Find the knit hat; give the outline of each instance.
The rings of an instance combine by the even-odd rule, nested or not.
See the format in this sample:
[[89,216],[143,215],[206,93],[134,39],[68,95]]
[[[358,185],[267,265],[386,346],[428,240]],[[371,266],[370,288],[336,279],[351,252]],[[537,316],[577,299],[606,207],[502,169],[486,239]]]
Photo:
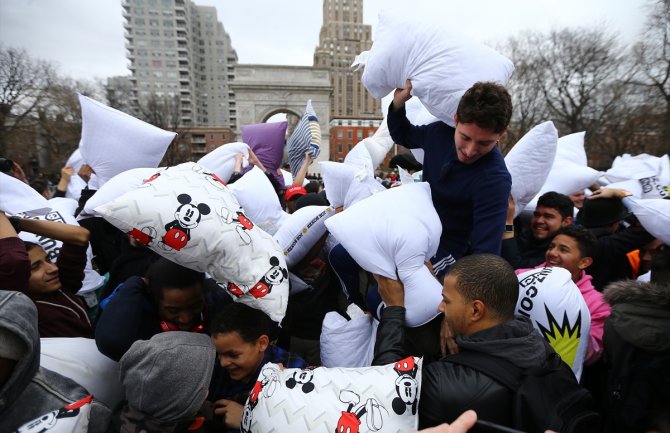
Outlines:
[[623,203],[621,199],[613,198],[599,198],[597,199],[589,199],[585,200],[582,208],[577,215],[577,222],[584,227],[591,228],[606,226],[622,220],[632,215]]
[[217,353],[208,335],[177,331],[156,334],[149,340],[137,340],[121,359],[119,364],[121,380],[125,388],[129,406],[161,421],[173,421],[192,416],[199,410],[206,398]]
[[285,200],[288,201],[295,197],[299,195],[303,195],[307,194],[307,191],[301,186],[291,186],[286,190],[285,195]]
[[23,357],[26,351],[26,347],[25,344],[19,336],[5,328],[0,328],[0,358],[3,358],[18,361]]

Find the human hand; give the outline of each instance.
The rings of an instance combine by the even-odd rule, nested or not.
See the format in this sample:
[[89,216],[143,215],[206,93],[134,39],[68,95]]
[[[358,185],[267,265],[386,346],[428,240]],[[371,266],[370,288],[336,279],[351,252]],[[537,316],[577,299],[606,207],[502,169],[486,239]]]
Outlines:
[[406,102],[413,96],[411,95],[412,85],[411,80],[407,79],[405,88],[403,89],[398,88],[394,92],[392,104],[392,110],[394,111],[399,109],[404,106]]
[[464,433],[471,429],[475,424],[477,420],[477,416],[476,412],[472,410],[468,410],[459,416],[453,423],[449,424],[445,423],[434,427],[420,430],[414,433]]
[[306,151],[305,154],[305,161],[306,161],[308,166],[312,164],[313,163],[313,159],[312,152],[310,151]]
[[400,281],[387,278],[373,273],[373,276],[377,282],[380,295],[387,307],[394,306],[404,306],[404,286]]
[[238,429],[240,426],[244,409],[244,406],[232,400],[220,399],[215,402],[215,407],[214,411],[215,415],[224,416],[224,422],[227,428]]
[[70,166],[66,166],[61,169],[61,179],[67,182],[69,182],[71,178],[74,173],[74,168]]
[[82,164],[78,172],[78,174],[87,184],[90,179],[91,174],[94,174],[94,170],[90,166],[86,164]]
[[618,188],[609,188],[605,187],[597,190],[593,192],[589,199],[607,198],[611,198],[622,199],[625,197],[634,195],[632,193],[626,190]]

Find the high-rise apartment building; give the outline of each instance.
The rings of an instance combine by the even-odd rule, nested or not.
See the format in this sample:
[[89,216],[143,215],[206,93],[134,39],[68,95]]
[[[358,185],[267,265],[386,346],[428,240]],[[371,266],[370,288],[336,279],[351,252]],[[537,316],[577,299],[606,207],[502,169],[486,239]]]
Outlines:
[[331,118],[345,117],[361,119],[382,117],[379,101],[374,100],[361,83],[361,77],[362,71],[352,71],[351,65],[356,55],[365,50],[369,50],[372,44],[371,33],[371,26],[363,24],[363,0],[323,0],[323,24],[320,31],[319,44],[314,53],[314,67],[326,67],[330,69],[332,82],[333,92],[331,103]]
[[159,98],[173,101],[179,114],[179,127],[223,127],[236,128],[236,112],[234,94],[229,86],[234,76],[234,69],[237,62],[237,55],[231,44],[230,38],[217,18],[216,7],[198,6],[189,0],[122,0],[125,22],[127,57],[130,62],[132,97],[138,102]]

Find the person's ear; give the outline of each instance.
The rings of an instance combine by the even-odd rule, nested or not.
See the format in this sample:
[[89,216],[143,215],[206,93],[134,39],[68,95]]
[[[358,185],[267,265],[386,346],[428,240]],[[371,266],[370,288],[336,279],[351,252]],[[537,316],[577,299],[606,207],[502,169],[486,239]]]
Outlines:
[[563,227],[570,225],[573,223],[573,216],[568,216],[564,218],[561,225]]
[[269,345],[269,336],[264,334],[258,338],[256,343],[259,350],[259,351],[264,352],[267,348]]
[[583,270],[587,268],[593,263],[593,259],[590,257],[585,257],[579,260],[578,266],[580,270]]
[[486,305],[480,300],[474,300],[471,304],[471,308],[470,310],[471,314],[470,318],[472,322],[476,322],[481,320],[485,317],[486,313]]
[[454,114],[454,124],[455,126],[458,125],[458,118],[457,114]]

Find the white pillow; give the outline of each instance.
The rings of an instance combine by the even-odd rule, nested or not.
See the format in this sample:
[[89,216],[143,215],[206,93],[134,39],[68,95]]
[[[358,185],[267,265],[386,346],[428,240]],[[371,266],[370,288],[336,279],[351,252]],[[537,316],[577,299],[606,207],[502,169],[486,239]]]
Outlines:
[[89,198],[84,207],[83,213],[88,216],[98,216],[95,209],[110,202],[126,193],[135,189],[141,185],[147,180],[157,173],[157,168],[135,168],[123,172],[115,176],[108,181],[97,190],[95,194]]
[[361,81],[374,98],[380,99],[396,88],[405,88],[406,79],[412,80],[413,89],[412,94],[418,97],[429,112],[449,125],[454,126],[454,116],[462,94],[477,81],[495,81],[504,85],[510,77],[514,69],[511,61],[490,48],[478,42],[451,33],[443,22],[429,22],[429,16],[419,20],[412,20],[400,14],[393,14],[382,11],[379,15],[379,20],[373,45],[365,62],[365,68]]
[[18,428],[16,432],[20,433],[37,432],[62,433],[86,433],[89,429],[89,422],[91,415],[91,403],[94,395],[90,395],[85,398],[44,414],[26,423]]
[[280,322],[285,313],[288,296],[288,274],[283,254],[276,241],[245,216],[238,202],[228,188],[213,174],[195,163],[186,163],[158,171],[154,179],[95,210],[112,224],[162,256],[189,268],[208,273],[238,301],[262,310],[274,321]]
[[656,238],[662,240],[666,245],[670,245],[670,200],[666,199],[639,199],[632,197],[627,202],[629,205],[629,210],[633,212],[645,229]]
[[437,251],[442,228],[439,218],[432,204],[429,184],[421,182],[393,188],[377,194],[359,202],[327,220],[326,227],[341,243],[358,264],[365,270],[388,278],[397,279],[396,270],[405,287],[406,320],[407,326],[419,326],[431,320],[439,314],[438,307],[441,300],[441,285],[430,273],[424,265]]
[[36,215],[42,214],[49,211],[50,207],[46,199],[35,190],[27,184],[11,176],[0,172],[0,210],[8,214],[16,214],[30,211],[34,211]]
[[394,364],[362,368],[335,368],[281,369],[271,362],[265,365],[245,405],[241,432],[271,432],[281,426],[281,431],[308,431],[312,433],[354,432],[361,431],[377,431],[403,433],[416,430],[418,425],[418,406],[421,393],[422,358],[408,357]]
[[137,167],[157,167],[168,147],[175,137],[176,133],[163,130],[84,96],[79,94],[82,114],[82,134],[79,148],[84,161],[92,168],[100,180],[101,185],[119,173]]
[[517,315],[525,316],[531,320],[535,328],[573,370],[577,379],[580,379],[590,339],[590,333],[591,316],[583,296],[572,280],[570,272],[563,268],[557,267],[549,267],[530,270],[517,275],[519,282],[519,297],[515,311]]
[[661,159],[656,157],[645,154],[634,156],[626,155],[617,158],[610,169],[605,173],[610,182],[618,182],[633,179],[641,179],[659,175],[661,170]]
[[[385,188],[377,181],[373,178],[368,166],[364,167],[346,163],[340,163],[326,161],[319,162],[327,198],[332,207],[337,208],[341,206],[348,207],[359,201],[369,197],[374,194],[385,191]],[[365,147],[361,146],[359,156],[369,155]],[[364,161],[366,158],[362,158],[358,161]]]
[[279,228],[274,236],[283,252],[289,269],[296,265],[306,256],[309,251],[327,231],[325,224],[326,220],[335,214],[335,208],[328,206],[306,206],[297,210],[282,220]]
[[570,161],[581,166],[588,166],[587,157],[584,146],[585,131],[582,131],[564,136],[558,139],[558,144],[556,154],[556,160],[561,160]]
[[658,177],[662,185],[666,186],[670,185],[670,155],[666,154],[661,157],[660,168]]
[[240,142],[235,142],[222,145],[204,156],[197,161],[198,164],[210,170],[226,183],[227,183],[234,172],[235,164],[235,158],[238,153],[244,154],[242,167],[248,167],[249,147],[246,143]]
[[515,203],[515,218],[538,193],[538,192],[545,183],[549,174],[556,151],[558,139],[558,132],[550,120],[534,127],[517,142],[505,158],[505,163],[512,177],[512,185],[511,194]]
[[237,181],[229,185],[229,189],[235,196],[247,216],[259,227],[263,230],[272,235],[276,233],[283,219],[287,218],[288,214],[282,210],[280,202],[272,184],[265,173],[257,167],[254,167]]
[[74,169],[74,173],[69,182],[66,190],[65,197],[74,199],[78,201],[81,195],[81,190],[86,187],[86,183],[78,174],[79,170],[83,164],[83,159],[79,149],[76,149],[71,155],[67,161],[65,166],[70,166]]
[[350,318],[350,321],[335,311],[328,312],[324,318],[320,338],[320,354],[321,362],[324,367],[343,367],[347,368],[358,367],[367,367],[371,365],[374,357],[374,346],[376,339],[376,331],[378,322],[369,315],[365,313],[355,304],[350,304],[346,311]]
[[553,191],[563,194],[568,195],[572,194],[577,191],[581,191],[597,182],[602,173],[590,167],[578,165],[573,162],[565,160],[559,160],[554,162],[545,183],[542,187],[537,195],[526,205],[526,210],[532,211],[536,208],[539,197],[546,192]]
[[101,402],[111,409],[115,408],[125,397],[123,386],[119,379],[118,363],[101,354],[97,348],[94,339],[80,338],[41,338],[40,366],[56,372],[75,381],[95,396],[96,400]]
[[[19,215],[25,218],[58,222],[72,225],[79,226],[74,214],[78,205],[76,201],[72,199],[59,197],[48,200],[51,210],[45,210],[43,214],[37,215],[33,212],[21,213]],[[50,260],[55,263],[62,247],[61,241],[42,236],[38,236],[32,233],[25,231],[21,231],[18,236],[24,241],[36,244],[43,248]],[[78,293],[82,294],[88,292],[96,290],[104,284],[104,278],[98,272],[93,269],[92,261],[93,255],[90,244],[86,251],[87,259],[84,271],[84,279],[82,282],[82,286]]]

